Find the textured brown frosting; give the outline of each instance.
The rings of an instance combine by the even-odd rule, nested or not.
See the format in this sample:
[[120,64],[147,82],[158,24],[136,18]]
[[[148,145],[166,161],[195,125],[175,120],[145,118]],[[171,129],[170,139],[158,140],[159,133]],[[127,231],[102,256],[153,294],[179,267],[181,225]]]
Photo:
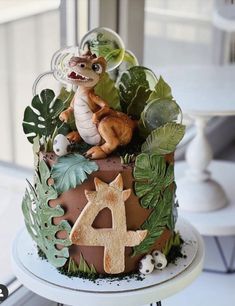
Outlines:
[[[140,206],[138,198],[134,193],[133,184],[134,179],[132,174],[133,170],[133,165],[122,165],[119,157],[110,157],[103,160],[95,160],[99,167],[98,171],[92,173],[86,181],[82,185],[61,194],[58,199],[50,201],[50,205],[53,207],[59,204],[65,209],[65,215],[59,218],[55,218],[53,222],[57,223],[63,220],[68,220],[72,227],[74,223],[87,203],[84,191],[87,190],[95,190],[94,179],[96,177],[107,183],[109,183],[114,180],[120,172],[122,175],[125,189],[131,188],[132,192],[130,196],[125,203],[126,210],[127,226],[129,230],[135,230],[140,229],[141,226],[151,213],[151,209],[145,209]],[[89,265],[93,264],[98,273],[104,273],[103,262],[103,258],[104,248],[95,246],[84,246],[72,245],[69,249],[70,256],[79,265],[80,256],[81,252],[86,261]],[[92,225],[95,228],[112,228],[112,218],[109,209],[103,209],[97,216]],[[135,271],[138,267],[138,262],[143,255],[131,257],[132,248],[126,246],[125,255],[125,273]],[[152,248],[149,252],[154,249],[161,249],[172,233],[166,229],[161,237],[157,240]],[[58,233],[58,238],[64,238],[64,233],[62,232]],[[173,155],[166,156],[166,160],[173,160]]]

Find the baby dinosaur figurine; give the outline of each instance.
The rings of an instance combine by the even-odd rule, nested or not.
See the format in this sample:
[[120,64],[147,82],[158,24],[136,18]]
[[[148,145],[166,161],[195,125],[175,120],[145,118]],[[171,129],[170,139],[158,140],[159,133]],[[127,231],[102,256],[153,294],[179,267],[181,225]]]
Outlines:
[[114,110],[109,107],[108,103],[94,93],[94,88],[105,72],[106,68],[106,60],[102,57],[97,57],[88,50],[85,54],[78,57],[72,57],[69,62],[70,71],[67,77],[73,84],[78,86],[78,87],[69,108],[62,112],[59,117],[61,121],[67,122],[71,114],[74,113],[77,130],[68,134],[67,137],[71,142],[77,142],[82,139],[93,147],[86,152],[85,156],[91,159],[99,159],[104,158],[112,152],[119,146],[127,145],[131,140],[135,126],[135,122],[129,118],[126,114]]

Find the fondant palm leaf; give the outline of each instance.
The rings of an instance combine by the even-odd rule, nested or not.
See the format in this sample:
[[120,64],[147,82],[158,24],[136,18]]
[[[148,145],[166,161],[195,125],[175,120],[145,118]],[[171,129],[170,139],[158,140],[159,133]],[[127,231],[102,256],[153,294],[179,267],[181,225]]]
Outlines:
[[57,163],[52,167],[52,171],[51,175],[54,180],[55,185],[56,189],[59,194],[68,190],[75,187],[83,182],[87,178],[87,174],[91,174],[93,171],[97,171],[98,167],[96,163],[87,159],[79,154],[72,154],[59,158]]
[[150,135],[149,135],[144,143],[141,148],[142,152],[152,154],[154,153],[160,155],[168,154],[175,151],[177,144],[180,142],[184,135],[185,131],[185,126],[181,124],[173,123],[167,123],[167,124],[152,131]]
[[164,189],[170,185],[174,180],[174,171],[173,164],[167,165],[164,157],[156,154],[150,155],[143,153],[138,155],[136,159],[134,171],[135,185],[135,190],[136,194],[140,199],[141,205],[145,208],[154,208],[158,203],[159,198]]
[[171,185],[173,186],[168,186],[165,190],[163,194],[160,198],[158,203],[149,217],[143,224],[141,227],[144,231],[144,229],[148,230],[147,237],[137,246],[133,248],[134,250],[133,257],[139,254],[143,254],[149,251],[158,238],[162,235],[163,231],[168,227],[169,229],[173,229],[173,216],[172,218],[173,198],[175,189],[175,185]]
[[[39,163],[39,171],[40,177],[36,172],[35,179],[35,188],[28,182],[29,187],[26,191],[22,203],[22,208],[27,229],[32,238],[47,257],[48,261],[57,267],[63,266],[67,260],[69,254],[67,246],[72,245],[68,237],[71,230],[71,227],[67,221],[63,220],[57,225],[53,224],[53,218],[64,216],[64,210],[59,205],[54,208],[49,206],[48,202],[59,197],[54,187],[47,184],[48,179],[50,176],[50,172],[47,166],[42,159]],[[65,231],[67,234],[67,238],[63,239],[56,238],[56,234],[60,231]],[[56,245],[64,246],[59,250]]]
[[32,143],[35,136],[39,135],[39,137],[44,136],[46,137],[52,135],[55,129],[58,125],[59,119],[58,117],[61,111],[63,110],[64,106],[63,102],[59,99],[55,99],[55,95],[53,91],[49,89],[44,89],[40,94],[33,97],[32,103],[32,107],[29,106],[25,108],[23,123],[23,128],[24,132],[27,136],[28,140]]

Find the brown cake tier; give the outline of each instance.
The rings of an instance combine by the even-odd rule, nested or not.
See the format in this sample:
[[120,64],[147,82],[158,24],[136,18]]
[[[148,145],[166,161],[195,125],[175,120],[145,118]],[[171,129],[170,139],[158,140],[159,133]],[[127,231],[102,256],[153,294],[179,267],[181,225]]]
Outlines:
[[[84,191],[88,190],[92,191],[95,190],[94,179],[96,177],[105,182],[109,183],[115,179],[120,172],[122,176],[124,185],[124,189],[131,189],[132,191],[130,196],[125,203],[127,224],[128,230],[138,230],[151,213],[151,210],[142,208],[137,197],[134,192],[133,165],[122,165],[119,157],[110,157],[103,160],[95,160],[99,167],[98,171],[92,173],[86,181],[81,185],[75,188],[61,194],[58,199],[50,201],[50,205],[54,207],[59,204],[65,209],[65,215],[62,217],[53,219],[55,224],[56,224],[62,220],[68,220],[72,227],[87,203]],[[78,265],[80,260],[80,253],[89,265],[93,264],[97,272],[100,273],[105,274],[103,266],[104,248],[99,246],[83,246],[73,245],[69,247],[70,256]],[[95,228],[112,228],[112,217],[109,209],[103,209],[97,216],[92,225]],[[132,256],[133,251],[131,247],[126,247],[125,254],[125,269],[124,273],[128,273],[134,271],[138,268],[138,262],[143,255],[137,256]],[[159,239],[157,239],[154,245],[149,251],[150,252],[154,249],[161,249],[169,238],[172,233],[166,229]],[[64,238],[62,232],[58,233],[58,238]],[[168,159],[172,159],[174,155],[170,155],[165,157]]]

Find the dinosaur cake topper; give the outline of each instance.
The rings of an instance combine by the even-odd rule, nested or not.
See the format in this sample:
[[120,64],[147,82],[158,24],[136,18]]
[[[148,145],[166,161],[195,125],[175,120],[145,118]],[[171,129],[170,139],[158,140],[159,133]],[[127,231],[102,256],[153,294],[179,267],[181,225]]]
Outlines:
[[82,56],[72,56],[68,64],[69,67],[67,77],[71,84],[78,86],[73,99],[69,107],[61,113],[59,117],[61,121],[67,122],[72,114],[74,115],[77,131],[73,131],[67,135],[67,139],[72,142],[84,141],[88,144],[93,145],[93,147],[87,151],[86,156],[91,159],[97,159],[104,158],[116,149],[119,145],[127,145],[131,140],[135,126],[134,121],[129,118],[126,114],[113,110],[109,106],[108,101],[105,101],[100,97],[94,93],[94,88],[105,73],[107,64],[104,57],[98,57],[88,49]]

